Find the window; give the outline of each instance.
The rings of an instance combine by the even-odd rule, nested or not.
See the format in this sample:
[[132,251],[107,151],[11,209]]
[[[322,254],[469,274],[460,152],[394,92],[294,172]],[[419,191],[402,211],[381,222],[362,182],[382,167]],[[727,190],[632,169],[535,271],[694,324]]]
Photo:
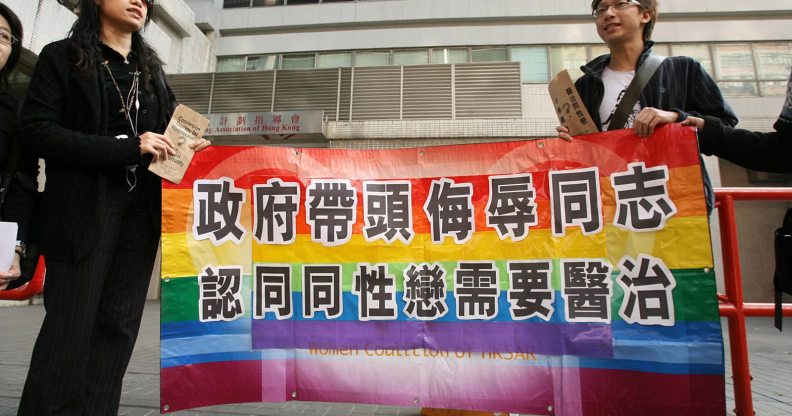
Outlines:
[[252,0],[252,7],[271,6],[282,5],[284,4],[284,0]]
[[459,48],[454,49],[446,48],[434,48],[432,51],[432,64],[445,64],[468,63],[468,48],[461,49]]
[[390,65],[390,51],[365,51],[363,52],[355,52],[355,66],[375,66]]
[[763,96],[777,95],[782,96],[786,94],[787,81],[792,67],[792,44],[785,42],[783,43],[759,43],[755,44],[754,49],[758,74],[760,93]]
[[407,65],[428,64],[428,50],[396,50],[393,54],[393,63],[396,65]]
[[756,79],[754,68],[753,56],[752,49],[750,44],[719,44],[714,47],[715,61],[715,70],[719,85],[723,93],[727,95],[746,96],[758,95],[757,86],[755,82],[736,82],[744,80],[752,80]]
[[249,71],[272,70],[277,69],[277,55],[262,55],[258,56],[249,56],[246,63],[245,70]]
[[352,52],[342,52],[340,53],[327,53],[319,54],[317,59],[316,68],[327,68],[350,67],[352,66]]
[[579,68],[587,63],[587,53],[585,46],[550,46],[550,53],[551,73],[553,76],[564,69],[567,69],[572,79],[575,80],[583,74]]
[[529,47],[511,47],[511,61],[520,62],[521,80],[524,83],[544,83],[549,82],[548,65],[548,59],[547,48],[543,46],[533,46]]
[[688,56],[694,59],[700,63],[706,72],[712,76],[714,76],[712,57],[709,45],[693,44],[674,44],[671,48],[671,54],[674,56]]
[[250,7],[250,0],[224,0],[223,4],[223,8],[233,8]]
[[216,72],[229,72],[244,71],[245,67],[246,57],[218,57]]
[[491,48],[473,48],[471,56],[472,57],[471,61],[474,62],[506,61],[508,61],[507,51],[507,47],[495,47]]
[[306,69],[315,67],[315,54],[302,54],[300,55],[283,55],[282,60],[282,69]]

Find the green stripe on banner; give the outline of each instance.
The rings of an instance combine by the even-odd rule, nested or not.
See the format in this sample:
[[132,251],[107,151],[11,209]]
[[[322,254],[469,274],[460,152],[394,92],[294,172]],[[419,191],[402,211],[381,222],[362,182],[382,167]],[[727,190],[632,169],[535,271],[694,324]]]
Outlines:
[[[719,317],[717,299],[713,294],[716,290],[714,271],[701,269],[671,270],[677,283],[673,293],[676,321],[698,322],[705,321],[717,321]],[[199,293],[196,277],[185,277],[162,280],[161,323],[198,320],[198,305]],[[613,280],[612,316],[614,320],[621,320],[618,313],[624,295],[621,287],[615,280],[618,276],[614,271]],[[355,264],[348,264],[343,266],[344,282],[343,287],[345,291],[350,291]],[[389,268],[390,272],[395,270],[397,288],[401,288],[403,280],[401,272],[407,265],[406,263],[392,263]],[[293,268],[293,290],[299,292],[301,288],[301,265],[295,264]],[[243,284],[243,293],[251,294],[252,289],[252,278],[246,275]],[[457,263],[441,263],[449,269],[448,287],[453,287],[453,271],[450,267],[455,267]],[[554,267],[553,288],[559,291],[559,285],[557,267]],[[501,273],[505,273],[505,262],[498,262]],[[508,289],[508,279],[501,279],[506,285],[502,290]],[[250,316],[250,307],[246,307],[245,315]]]
[[[189,277],[171,278],[161,280],[161,323],[179,322],[188,321],[195,321],[199,320],[199,309],[198,305],[199,297],[199,292],[197,280],[196,276],[187,276]],[[252,293],[252,278],[248,275],[243,275],[242,289],[240,293],[247,294]],[[245,305],[245,311],[244,316],[251,317],[251,309],[249,305]]]
[[[717,298],[712,294],[717,293],[714,270],[704,271],[704,269],[680,269],[671,271],[676,281],[676,286],[673,291],[675,318],[677,322],[685,321],[690,322],[716,321],[720,319],[719,315]],[[613,283],[612,316],[614,320],[622,320],[618,313],[624,294],[622,287],[615,280],[619,274],[613,273]]]

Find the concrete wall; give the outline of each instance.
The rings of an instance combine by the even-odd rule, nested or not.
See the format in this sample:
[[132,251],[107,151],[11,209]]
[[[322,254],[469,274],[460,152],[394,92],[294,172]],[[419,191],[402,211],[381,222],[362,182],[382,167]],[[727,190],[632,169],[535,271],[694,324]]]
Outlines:
[[[222,9],[222,0],[185,0],[197,10],[195,24],[211,26],[222,33],[217,43],[218,56],[264,53],[379,48],[399,48],[441,46],[531,44],[600,43],[591,18],[588,0],[420,0],[369,1],[328,4]],[[792,0],[749,2],[734,0],[664,0],[661,5],[661,17],[654,36],[660,42],[731,41],[750,41],[790,39],[789,25],[792,21]]]

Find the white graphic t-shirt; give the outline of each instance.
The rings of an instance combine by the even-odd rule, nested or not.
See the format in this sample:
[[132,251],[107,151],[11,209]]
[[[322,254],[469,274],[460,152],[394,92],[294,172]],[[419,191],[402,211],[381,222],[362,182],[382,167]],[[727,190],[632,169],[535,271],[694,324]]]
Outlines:
[[[622,72],[612,70],[606,66],[602,74],[602,80],[604,84],[604,97],[599,109],[600,120],[602,121],[602,130],[605,131],[608,129],[610,122],[617,105],[620,101],[625,93],[627,88],[635,76],[635,71]],[[632,113],[628,118],[624,128],[631,128],[635,118],[642,108],[637,100]]]

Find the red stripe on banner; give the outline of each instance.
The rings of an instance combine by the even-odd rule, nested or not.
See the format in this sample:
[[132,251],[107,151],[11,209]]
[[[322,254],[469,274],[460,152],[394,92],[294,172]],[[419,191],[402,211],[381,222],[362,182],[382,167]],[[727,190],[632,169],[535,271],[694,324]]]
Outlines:
[[160,379],[160,409],[162,413],[213,405],[234,403],[258,402],[263,401],[262,373],[265,361],[252,361],[243,361],[214,362],[166,368],[161,368]]
[[645,139],[634,136],[630,129],[576,137],[571,143],[555,138],[526,141],[380,150],[320,149],[304,149],[261,147],[211,147],[196,154],[184,178],[179,185],[164,182],[165,189],[190,189],[195,179],[225,176],[235,180],[237,187],[248,188],[249,177],[255,175],[298,175],[304,178],[350,178],[362,180],[378,180],[409,177],[462,177],[482,174],[495,175],[510,172],[519,172],[575,169],[594,165],[600,168],[600,176],[608,176],[614,172],[623,170],[628,163],[642,161],[648,166],[665,165],[670,169],[700,164],[694,129],[675,124],[658,128],[652,137]]
[[720,416],[726,414],[725,401],[725,381],[722,375],[678,375],[617,370],[595,369],[580,368],[581,396],[583,415],[603,415],[616,416],[620,415],[665,416],[669,415],[682,416],[688,415],[693,416],[715,415]]

